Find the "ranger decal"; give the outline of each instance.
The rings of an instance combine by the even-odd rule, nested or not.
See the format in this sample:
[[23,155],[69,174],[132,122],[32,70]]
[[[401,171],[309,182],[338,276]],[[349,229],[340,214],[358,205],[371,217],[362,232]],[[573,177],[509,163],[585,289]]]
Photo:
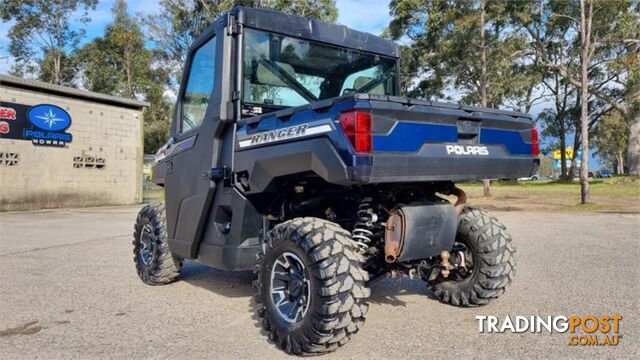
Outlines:
[[247,135],[239,140],[239,144],[240,148],[244,148],[254,146],[270,143],[278,141],[291,139],[305,136],[330,132],[332,129],[329,124],[324,124],[313,126],[309,126],[309,124],[301,124],[297,125],[273,130],[261,132],[251,135]]

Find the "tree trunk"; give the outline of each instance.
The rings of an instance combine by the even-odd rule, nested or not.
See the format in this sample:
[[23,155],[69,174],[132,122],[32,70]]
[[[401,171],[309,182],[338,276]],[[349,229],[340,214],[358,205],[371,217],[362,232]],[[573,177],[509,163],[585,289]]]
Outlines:
[[616,170],[616,174],[621,175],[625,174],[624,173],[624,156],[623,149],[618,149],[617,153],[616,154],[616,159],[617,163]]
[[484,179],[483,181],[482,179],[483,185],[483,192],[484,196],[488,196],[487,197],[492,195],[491,193],[490,180],[488,179]]
[[560,132],[559,137],[560,137],[561,165],[561,180],[567,180],[566,154],[566,132],[564,124],[565,120],[564,118],[564,114],[560,115],[561,117]]
[[486,107],[488,102],[487,99],[487,51],[485,41],[485,33],[484,29],[485,25],[485,0],[481,0],[480,3],[481,8],[480,17],[480,35],[481,57],[481,65],[480,84],[481,102],[483,107]]
[[59,51],[55,51],[54,62],[54,80],[56,85],[61,85],[61,52]]
[[[487,107],[487,97],[487,51],[485,41],[485,30],[484,32],[485,24],[485,0],[481,0],[480,3],[481,10],[480,15],[480,35],[481,57],[480,91],[481,99],[481,103],[483,107]],[[490,179],[483,179],[483,192],[484,196],[491,196]]]
[[636,113],[635,119],[632,119],[629,125],[629,133],[627,153],[628,165],[629,171],[629,175],[636,176],[640,176],[640,114]]
[[593,9],[593,0],[580,0],[581,14],[581,90],[581,115],[582,159],[580,170],[581,196],[581,203],[584,204],[588,202],[589,198],[589,184],[588,173],[589,165],[588,160],[589,156],[588,137],[589,114],[588,107],[588,99],[589,95],[588,90],[588,72],[590,52],[591,21]]
[[[573,155],[571,159],[571,163],[567,176],[567,180],[572,181],[574,181],[573,180],[575,176],[577,164],[577,158],[578,150],[581,145],[581,140],[580,142],[581,134],[576,131],[576,133],[574,137],[573,148]],[[579,128],[579,124],[575,124],[573,125],[577,128],[575,129]]]

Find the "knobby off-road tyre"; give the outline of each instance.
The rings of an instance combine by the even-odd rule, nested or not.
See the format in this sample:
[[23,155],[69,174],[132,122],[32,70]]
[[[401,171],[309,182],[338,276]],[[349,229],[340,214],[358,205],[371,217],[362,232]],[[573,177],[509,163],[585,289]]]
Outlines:
[[[362,269],[363,258],[358,252],[349,232],[338,225],[318,218],[297,218],[277,225],[267,234],[263,248],[258,255],[259,262],[255,269],[259,278],[254,282],[257,292],[258,315],[271,340],[287,353],[299,355],[314,355],[332,352],[349,341],[358,331],[364,323],[368,305],[366,300],[371,294],[365,283],[369,280],[368,272]],[[288,268],[289,282],[282,280]],[[292,303],[298,303],[298,308],[293,307]]]
[[512,244],[512,239],[505,226],[494,217],[484,210],[466,207],[459,216],[459,220],[456,243],[460,243],[467,247],[473,258],[473,268],[470,275],[462,280],[444,279],[440,277],[432,283],[428,283],[430,288],[441,301],[448,304],[465,307],[484,305],[497,298],[505,292],[505,288],[511,283],[516,274],[515,263],[515,249]]
[[166,227],[165,208],[163,204],[147,205],[142,208],[138,215],[134,226],[133,241],[133,247],[134,261],[138,276],[145,283],[151,285],[158,285],[171,283],[178,279],[182,263],[181,259],[173,257],[169,249]]

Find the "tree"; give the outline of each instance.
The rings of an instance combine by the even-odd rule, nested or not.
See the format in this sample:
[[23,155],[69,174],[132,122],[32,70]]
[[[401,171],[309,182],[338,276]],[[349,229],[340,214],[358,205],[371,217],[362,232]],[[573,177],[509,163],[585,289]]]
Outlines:
[[256,2],[255,7],[260,7],[276,9],[284,12],[290,14],[307,17],[329,22],[336,22],[338,15],[338,11],[336,7],[336,0],[263,0]]
[[588,177],[589,163],[588,131],[589,115],[589,94],[588,90],[589,80],[589,72],[590,58],[592,51],[591,39],[593,16],[593,0],[580,0],[580,49],[581,53],[580,60],[580,88],[581,110],[581,121],[582,153],[582,157],[580,169],[581,197],[581,201],[584,205],[589,199],[589,181]]
[[[640,10],[640,3],[636,0],[582,1],[573,0],[569,1],[550,0],[538,2],[509,2],[516,10],[513,19],[529,36],[530,54],[543,67],[562,76],[565,80],[577,87],[582,87],[582,68],[572,68],[556,63],[549,57],[546,35],[550,23],[559,18],[569,23],[573,30],[568,36],[573,41],[583,58],[588,58],[586,91],[597,98],[622,115],[630,128],[628,153],[630,174],[640,175]],[[583,24],[585,29],[589,26],[589,49],[584,49],[582,33]],[[592,10],[593,15],[589,21],[589,14]]]
[[553,176],[554,172],[554,167],[553,160],[551,157],[547,156],[541,156],[540,161],[540,165],[538,170],[538,174],[540,178],[550,178]]
[[151,105],[143,111],[144,127],[144,150],[146,154],[153,154],[165,143],[170,136],[170,117],[173,112],[174,107],[164,94],[166,86],[168,86],[170,75],[168,70],[161,67],[151,71],[150,76],[151,78],[149,84],[145,89],[145,98]]
[[107,26],[103,37],[98,37],[78,51],[78,57],[83,69],[84,85],[88,90],[131,98],[143,93],[146,87],[150,86],[150,71],[153,67],[152,51],[145,47],[145,38],[137,21],[128,15],[126,2],[122,0],[117,0],[112,10],[114,18],[113,23]]
[[525,45],[521,36],[510,29],[504,1],[491,0],[468,1],[464,0],[430,0],[426,1],[408,0],[393,0],[390,4],[390,10],[393,17],[387,32],[393,39],[408,38],[415,53],[419,54],[419,65],[415,72],[421,77],[415,86],[418,90],[415,95],[427,98],[439,97],[446,89],[457,90],[463,94],[462,101],[466,103],[497,107],[516,94],[526,94],[532,83],[523,77],[532,73],[523,72],[523,64],[516,63],[517,57],[511,56]]
[[89,20],[88,11],[95,8],[97,0],[60,0],[56,1],[38,0],[5,0],[0,3],[0,18],[4,21],[15,21],[15,25],[9,30],[9,51],[15,58],[15,64],[11,72],[17,76],[23,76],[27,73],[35,73],[40,75],[41,79],[55,84],[73,86],[72,76],[68,76],[71,68],[69,54],[76,48],[86,32],[82,29],[73,29],[71,25],[72,14],[80,9],[80,15],[73,18],[82,24],[86,24]]
[[163,58],[167,65],[173,72],[178,83],[179,81],[182,67],[185,63],[189,47],[193,42],[222,12],[230,10],[235,4],[276,9],[296,15],[311,17],[327,21],[334,21],[337,17],[337,10],[334,0],[223,0],[161,0],[160,5],[162,9],[159,14],[149,16],[145,19],[145,23],[157,48],[163,51]]
[[88,90],[130,98],[141,98],[151,103],[150,107],[144,110],[143,115],[145,140],[144,147],[145,153],[153,153],[165,142],[169,135],[169,129],[171,106],[164,95],[165,87],[169,85],[169,71],[153,61],[156,54],[145,46],[145,37],[137,20],[128,14],[126,2],[122,0],[117,0],[112,10],[114,21],[106,27],[104,36],[96,38],[77,52],[77,56],[82,72],[84,85]]
[[593,146],[597,149],[596,156],[602,159],[605,164],[614,168],[617,174],[624,174],[625,158],[628,141],[628,135],[629,129],[625,121],[619,113],[615,113],[603,117],[596,127],[593,139]]
[[555,108],[545,108],[538,116],[538,123],[544,125],[543,131],[540,133],[545,137],[550,137],[558,140],[558,144],[555,144],[561,153],[561,167],[560,178],[566,180],[571,178],[567,178],[566,156],[567,142],[566,138],[568,133],[573,130],[573,119],[569,116],[568,103],[568,92],[564,92],[557,94],[559,95],[554,94],[554,98]]
[[[78,64],[74,54],[61,53],[56,51],[47,51],[45,50],[41,59],[37,60],[38,68],[38,78],[42,81],[62,85],[76,87],[76,77],[78,70]],[[55,61],[59,61],[59,67],[55,66]]]
[[[528,111],[533,103],[535,88],[539,82],[539,72],[533,71],[530,63],[517,61],[515,56],[525,45],[523,37],[509,26],[509,22],[507,2],[495,0],[479,0],[475,1],[461,0],[393,0],[390,4],[390,10],[393,17],[388,30],[391,37],[396,39],[407,38],[411,41],[414,54],[420,54],[416,72],[421,78],[412,90],[412,94],[427,98],[439,97],[448,90],[453,90],[463,94],[461,101],[465,103],[478,104],[487,107],[497,107],[509,101],[524,106],[520,110]],[[489,182],[484,180],[486,196],[490,194]]]

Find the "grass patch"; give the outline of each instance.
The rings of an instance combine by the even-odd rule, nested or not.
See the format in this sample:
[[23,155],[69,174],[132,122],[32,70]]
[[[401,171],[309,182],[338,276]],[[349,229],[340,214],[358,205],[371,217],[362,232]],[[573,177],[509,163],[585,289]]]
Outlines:
[[470,202],[483,206],[499,208],[516,208],[524,210],[536,210],[545,211],[549,210],[568,211],[587,211],[608,212],[612,211],[625,212],[640,212],[640,179],[631,177],[616,177],[605,179],[594,179],[590,181],[590,204],[580,204],[580,181],[565,182],[561,181],[494,181],[491,185],[492,197],[483,197],[483,188],[481,182],[457,184],[469,194]]
[[[550,181],[493,181],[491,185],[492,197],[483,197],[483,187],[481,182],[472,182],[458,183],[457,185],[465,191],[469,197],[469,203],[478,206],[497,211],[557,211],[580,212],[640,212],[640,179],[631,177],[616,177],[605,179],[595,179],[590,182],[591,201],[587,204],[580,204],[580,184],[577,180],[572,182]],[[164,188],[146,182],[144,186],[143,199],[144,203],[164,202]]]
[[164,202],[165,197],[164,188],[156,185],[152,183],[145,182],[143,189],[143,203],[153,203]]

